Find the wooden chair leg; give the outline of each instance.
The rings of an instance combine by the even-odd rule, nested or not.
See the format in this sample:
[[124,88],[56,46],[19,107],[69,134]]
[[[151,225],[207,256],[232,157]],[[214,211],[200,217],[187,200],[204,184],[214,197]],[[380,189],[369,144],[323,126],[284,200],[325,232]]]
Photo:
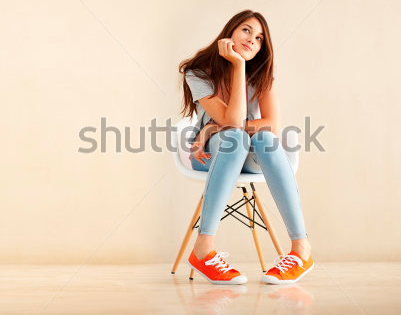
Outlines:
[[280,244],[277,236],[274,230],[270,220],[267,215],[267,213],[262,203],[259,198],[257,193],[256,190],[253,190],[253,196],[255,199],[256,203],[269,234],[274,246],[276,250],[279,255],[284,255],[284,253]]
[[183,256],[190,239],[193,232],[193,227],[200,216],[201,209],[203,197],[203,193],[198,203],[197,207],[189,225],[183,241],[178,254],[171,272],[174,275],[176,271],[181,260]]
[[[253,228],[252,229],[252,233],[255,244],[255,246],[257,251],[261,266],[263,272],[266,272],[266,267],[262,250],[260,242],[259,235],[256,228],[255,228],[254,224],[250,219],[250,224]],[[253,218],[252,217],[253,212],[249,203],[249,202],[245,204],[247,211],[247,213],[249,218]],[[245,198],[249,199],[248,191],[247,193],[246,191],[243,193]]]
[[191,271],[190,272],[189,280],[191,280],[192,281],[194,277],[194,269],[190,268]]

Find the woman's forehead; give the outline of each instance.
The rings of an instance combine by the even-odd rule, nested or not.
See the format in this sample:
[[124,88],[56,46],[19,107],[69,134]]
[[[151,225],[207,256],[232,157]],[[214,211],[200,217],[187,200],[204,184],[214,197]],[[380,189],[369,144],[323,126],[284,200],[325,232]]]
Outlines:
[[245,25],[251,28],[252,30],[257,32],[263,35],[263,30],[261,24],[255,17],[249,19],[244,21],[240,26],[245,26]]

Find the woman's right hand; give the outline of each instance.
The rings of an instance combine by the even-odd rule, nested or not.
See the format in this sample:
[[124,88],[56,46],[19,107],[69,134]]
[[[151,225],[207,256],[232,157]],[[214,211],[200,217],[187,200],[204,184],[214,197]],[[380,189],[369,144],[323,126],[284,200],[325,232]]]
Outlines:
[[219,55],[229,61],[234,65],[240,62],[244,62],[245,60],[241,55],[233,50],[234,42],[232,39],[228,38],[223,38],[218,41],[218,43]]
[[193,145],[193,151],[194,157],[197,161],[203,165],[207,164],[201,159],[210,159],[211,155],[210,153],[205,153],[202,146],[199,142],[195,142]]

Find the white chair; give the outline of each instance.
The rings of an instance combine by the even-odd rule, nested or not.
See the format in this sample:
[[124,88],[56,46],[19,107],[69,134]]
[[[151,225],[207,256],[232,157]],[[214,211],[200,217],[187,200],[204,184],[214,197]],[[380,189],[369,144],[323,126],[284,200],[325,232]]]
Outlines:
[[[257,174],[245,173],[241,173],[237,181],[237,187],[243,190],[243,198],[232,204],[227,206],[225,213],[221,219],[222,220],[229,216],[232,216],[251,229],[262,270],[266,273],[266,268],[258,234],[255,225],[267,230],[276,250],[279,255],[283,255],[284,253],[265,209],[259,198],[253,183],[258,182],[266,182],[263,173]],[[172,131],[172,143],[173,147],[178,149],[173,154],[176,167],[183,175],[193,179],[206,181],[208,173],[203,171],[192,170],[190,159],[190,145],[186,142],[180,141],[186,138],[182,136],[184,131],[190,131],[190,127],[194,126],[197,120],[195,113],[193,119],[187,117],[182,119],[175,125],[176,129]],[[298,144],[298,134],[293,130],[284,133],[282,129],[278,137],[289,159],[292,168],[295,174],[298,168],[299,162],[299,150],[290,152],[289,148],[295,148]],[[202,194],[187,230],[171,272],[174,275],[176,271],[191,237],[193,230],[198,227],[197,224],[200,218],[203,195]],[[252,196],[250,199],[246,188],[245,183],[250,183],[252,191]],[[246,216],[238,210],[245,205],[247,212]],[[193,280],[194,271],[191,268],[190,280]],[[245,223],[240,217],[245,218]],[[257,222],[258,217],[262,222]]]

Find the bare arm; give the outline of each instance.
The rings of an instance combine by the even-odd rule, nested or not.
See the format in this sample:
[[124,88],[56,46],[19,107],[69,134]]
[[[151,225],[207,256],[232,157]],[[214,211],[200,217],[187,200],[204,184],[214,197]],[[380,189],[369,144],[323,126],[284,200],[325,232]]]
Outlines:
[[197,143],[198,146],[202,148],[204,147],[206,143],[212,135],[222,130],[222,127],[217,124],[211,123],[208,124],[203,127],[203,128],[199,133],[196,138],[195,143]]
[[[247,112],[246,92],[245,81],[245,62],[241,62],[240,64],[234,65],[233,72],[233,76],[231,90],[232,91],[228,105],[225,111],[224,120],[222,126],[230,125],[231,126],[239,127],[239,128],[243,127],[243,123],[246,118]],[[218,121],[215,122],[219,123]]]
[[227,104],[217,96],[209,99],[205,97],[199,100],[200,103],[207,113],[218,125],[242,128],[244,120],[246,119],[247,107],[246,103],[245,70],[245,61],[240,54],[239,54],[232,49],[233,41],[230,39],[223,39],[219,41],[219,54],[223,57],[231,62],[233,70],[233,76],[231,82],[231,93],[229,102]]
[[261,119],[257,119],[253,120],[247,122],[245,126],[245,131],[247,131],[249,135],[253,135],[255,133],[260,130],[269,130],[278,136],[281,128],[281,119],[279,109],[278,99],[276,90],[274,84],[270,90],[265,90],[259,98],[259,105],[261,113]]

